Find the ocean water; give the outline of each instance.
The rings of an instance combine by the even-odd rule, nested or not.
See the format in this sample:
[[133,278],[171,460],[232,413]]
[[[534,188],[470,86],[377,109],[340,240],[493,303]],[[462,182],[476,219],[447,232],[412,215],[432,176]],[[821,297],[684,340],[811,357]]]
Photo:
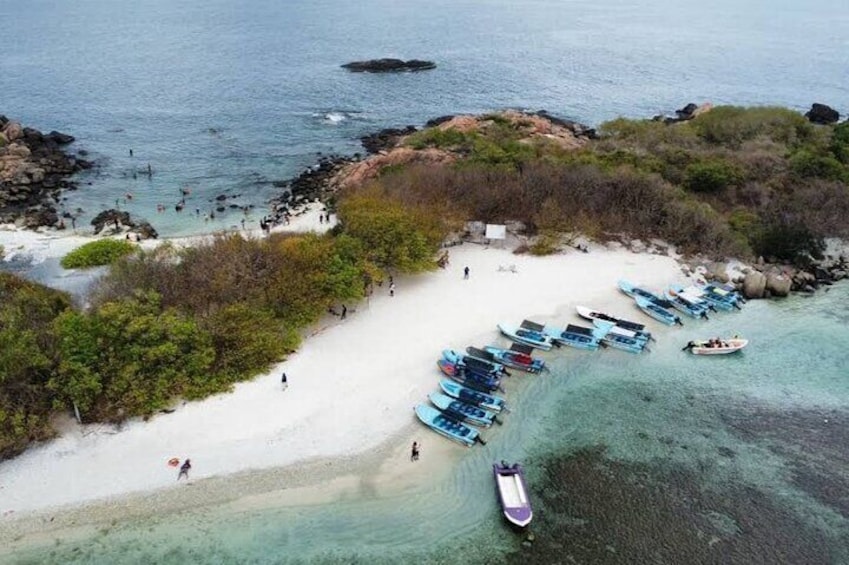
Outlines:
[[[401,495],[384,495],[368,487],[329,503],[238,512],[209,508],[150,520],[114,524],[83,540],[57,542],[16,555],[14,563],[514,563],[849,563],[849,427],[849,382],[845,369],[849,362],[849,284],[812,296],[749,303],[742,312],[715,314],[710,322],[690,322],[683,328],[659,328],[652,353],[638,356],[611,350],[591,353],[565,349],[543,354],[553,368],[549,374],[515,376],[508,381],[506,394],[514,409],[503,425],[484,432],[489,444],[464,450],[452,469]],[[525,462],[536,515],[533,530],[537,538],[530,548],[522,547],[523,536],[508,529],[499,518],[490,472],[491,462],[502,459]],[[689,339],[739,333],[752,341],[744,353],[726,357],[700,358],[680,350]],[[427,441],[448,441],[429,435]]]
[[[849,11],[844,0],[715,1],[629,0],[370,0],[252,1],[86,0],[69,1],[0,1],[0,20],[14,25],[14,40],[6,41],[0,61],[0,112],[45,131],[57,129],[77,136],[73,150],[85,149],[100,166],[82,177],[80,190],[68,194],[62,210],[79,215],[78,228],[103,209],[117,206],[151,222],[164,235],[182,235],[237,227],[243,218],[254,228],[267,210],[266,201],[279,191],[270,182],[293,177],[315,162],[317,154],[361,152],[358,137],[386,126],[420,125],[436,116],[511,107],[544,110],[593,125],[617,116],[644,117],[674,110],[691,101],[741,104],[778,104],[804,110],[817,100],[847,111],[849,63]],[[433,72],[393,75],[352,74],[338,67],[347,61],[385,56],[432,59],[440,65]],[[225,211],[204,220],[218,205],[214,198],[226,194]],[[175,210],[184,187],[191,191],[182,213]]]

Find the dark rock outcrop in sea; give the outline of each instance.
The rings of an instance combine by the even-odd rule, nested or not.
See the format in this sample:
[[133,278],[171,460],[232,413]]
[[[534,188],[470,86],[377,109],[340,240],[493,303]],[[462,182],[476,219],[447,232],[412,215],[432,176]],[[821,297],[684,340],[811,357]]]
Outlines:
[[154,239],[158,238],[158,234],[151,224],[145,221],[134,221],[128,212],[115,209],[109,209],[100,213],[91,221],[95,234],[101,235],[125,233],[132,233],[138,235],[137,239]]
[[74,189],[77,185],[69,179],[74,173],[91,167],[92,163],[64,151],[61,147],[74,141],[73,136],[55,131],[45,134],[35,129],[22,126],[0,114],[0,223],[13,222],[28,228],[36,228],[42,226],[52,226],[62,229],[64,224],[55,207],[61,189]]
[[711,103],[707,102],[700,105],[691,102],[687,104],[682,108],[675,111],[675,116],[656,115],[651,119],[654,121],[659,121],[670,124],[691,120],[697,116],[708,111],[713,107]]
[[390,149],[396,146],[400,138],[416,132],[417,128],[411,125],[409,125],[404,128],[385,128],[375,133],[364,136],[360,138],[362,144],[368,153],[373,154],[381,151]]
[[400,59],[388,58],[377,59],[361,61],[356,61],[340,65],[344,68],[354,72],[384,73],[401,72],[414,72],[435,69],[437,64],[431,61],[418,60],[414,59],[406,61]]
[[833,124],[839,122],[840,115],[837,111],[827,105],[819,103],[814,103],[809,111],[805,115],[808,120],[813,123],[825,125]]

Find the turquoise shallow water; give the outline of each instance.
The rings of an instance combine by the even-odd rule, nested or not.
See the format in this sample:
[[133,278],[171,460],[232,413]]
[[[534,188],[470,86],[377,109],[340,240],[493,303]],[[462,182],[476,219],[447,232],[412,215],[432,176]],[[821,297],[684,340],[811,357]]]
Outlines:
[[[80,0],[72,2],[0,1],[0,21],[15,23],[15,38],[5,44],[0,63],[3,90],[0,112],[39,129],[68,131],[79,139],[72,149],[86,149],[100,165],[64,203],[65,211],[83,210],[80,226],[102,209],[118,205],[151,222],[164,235],[190,234],[239,226],[243,214],[229,206],[257,205],[246,220],[255,228],[268,198],[278,192],[270,181],[289,178],[315,162],[317,152],[360,152],[358,137],[384,127],[418,125],[440,115],[515,107],[547,111],[593,125],[618,116],[647,117],[695,102],[783,105],[804,110],[817,100],[847,111],[847,43],[849,16],[845,0],[716,1],[709,4],[692,0],[432,0],[294,1],[171,0]],[[338,67],[346,61],[384,56],[433,59],[439,66],[435,71],[387,76],[352,74]],[[203,218],[219,194],[228,194],[227,209],[208,224]],[[174,211],[183,186],[193,190],[183,213]],[[155,174],[149,179],[145,173],[149,162]],[[167,212],[155,212],[161,202]]]
[[[164,517],[156,522],[117,524],[84,541],[69,542],[18,556],[19,563],[283,563],[287,562],[374,563],[407,561],[486,563],[523,560],[520,539],[500,522],[491,482],[490,463],[499,459],[526,461],[537,512],[534,552],[555,547],[555,553],[534,554],[530,562],[549,562],[575,551],[575,562],[638,563],[641,555],[658,555],[656,563],[794,563],[799,555],[808,555],[807,563],[849,563],[849,506],[845,499],[849,462],[846,423],[849,419],[848,285],[815,296],[749,303],[741,313],[716,314],[710,322],[691,322],[683,329],[662,329],[650,355],[634,356],[615,351],[591,353],[564,350],[546,354],[554,371],[540,376],[517,376],[509,381],[507,394],[514,407],[504,426],[488,431],[488,446],[466,450],[447,478],[427,482],[401,496],[381,496],[369,488],[331,504],[270,509],[227,515],[213,510]],[[752,340],[745,353],[725,358],[698,358],[679,350],[690,339],[738,333]],[[665,513],[675,511],[682,531],[690,531],[698,543],[671,527]],[[643,531],[655,520],[665,525]],[[630,307],[623,297],[620,311]]]

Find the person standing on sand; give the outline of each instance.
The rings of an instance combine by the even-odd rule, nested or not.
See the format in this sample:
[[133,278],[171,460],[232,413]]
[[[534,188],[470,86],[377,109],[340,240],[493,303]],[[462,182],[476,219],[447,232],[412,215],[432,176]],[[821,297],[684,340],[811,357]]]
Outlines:
[[467,265],[464,269],[464,279],[469,279],[470,271],[470,270],[468,266]]
[[288,386],[288,382],[286,373],[284,372],[283,371],[281,378],[281,380],[282,390],[286,390]]
[[340,318],[344,320],[346,317],[347,313],[347,309],[346,305],[343,304],[342,307],[341,317]]
[[418,443],[414,441],[412,445],[411,452],[411,461],[417,461],[419,458],[420,451],[419,450],[420,447]]
[[390,297],[394,297],[395,291],[395,286],[394,282],[391,282],[389,288]]
[[186,459],[186,460],[180,468],[177,480],[179,481],[184,475],[187,480],[189,479],[189,471],[192,467],[190,461],[190,459]]

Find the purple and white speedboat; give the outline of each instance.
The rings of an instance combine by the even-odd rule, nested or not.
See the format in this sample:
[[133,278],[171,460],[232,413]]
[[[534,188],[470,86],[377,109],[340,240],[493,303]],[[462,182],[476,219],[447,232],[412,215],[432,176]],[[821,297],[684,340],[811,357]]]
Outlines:
[[533,516],[522,466],[517,463],[510,465],[503,461],[493,465],[493,470],[500,501],[505,518],[512,524],[520,528],[526,527],[531,521]]

